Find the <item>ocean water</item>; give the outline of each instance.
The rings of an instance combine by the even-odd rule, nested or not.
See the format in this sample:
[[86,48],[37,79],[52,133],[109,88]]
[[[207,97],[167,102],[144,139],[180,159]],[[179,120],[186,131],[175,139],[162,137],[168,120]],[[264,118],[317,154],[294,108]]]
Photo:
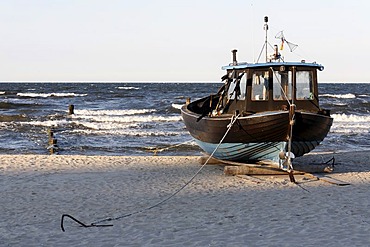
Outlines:
[[[158,155],[198,155],[201,151],[195,144],[186,130],[180,114],[180,108],[187,98],[196,99],[216,92],[221,85],[220,83],[0,83],[0,154],[48,154],[48,130],[52,129],[58,142],[59,154],[104,155],[152,155],[154,150],[158,150]],[[370,136],[369,132],[370,122],[370,84],[362,83],[324,83],[319,85],[321,107],[331,110],[334,122],[330,132],[321,145],[314,150],[316,152],[370,150]],[[75,114],[68,116],[68,107],[72,103],[75,107]],[[179,146],[175,145],[186,142]]]

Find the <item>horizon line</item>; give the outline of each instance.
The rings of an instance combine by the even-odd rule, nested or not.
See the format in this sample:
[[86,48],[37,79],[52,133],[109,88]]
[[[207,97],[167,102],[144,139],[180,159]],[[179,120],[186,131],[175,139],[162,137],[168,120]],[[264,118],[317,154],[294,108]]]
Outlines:
[[[222,83],[222,81],[115,81],[78,81],[80,80],[72,81],[40,81],[31,81],[23,80],[25,81],[20,81],[16,80],[18,81],[0,81],[0,83]],[[350,82],[340,81],[320,81],[317,83],[334,83],[332,84],[339,83],[344,83],[353,84],[357,83],[362,84],[370,83],[370,81],[354,81]]]

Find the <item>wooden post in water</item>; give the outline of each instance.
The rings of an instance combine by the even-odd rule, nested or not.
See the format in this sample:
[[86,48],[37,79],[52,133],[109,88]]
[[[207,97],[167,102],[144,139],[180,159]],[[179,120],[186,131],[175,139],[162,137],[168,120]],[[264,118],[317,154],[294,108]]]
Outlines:
[[57,139],[55,138],[54,137],[54,133],[52,129],[49,129],[48,132],[48,139],[49,137],[48,144],[49,146],[48,147],[50,154],[54,154],[57,153],[58,147],[57,143]]
[[72,104],[68,106],[70,107],[69,108],[68,115],[70,115],[74,114],[74,105]]
[[54,136],[54,134],[52,129],[48,129],[48,135],[49,141],[50,143],[50,138],[51,140]]

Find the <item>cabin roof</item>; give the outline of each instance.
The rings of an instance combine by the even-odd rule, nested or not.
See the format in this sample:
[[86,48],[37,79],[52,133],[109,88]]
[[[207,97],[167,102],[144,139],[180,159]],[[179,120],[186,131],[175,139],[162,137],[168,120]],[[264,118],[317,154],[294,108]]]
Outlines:
[[315,62],[314,63],[296,62],[270,62],[266,63],[237,63],[236,65],[232,64],[227,65],[222,67],[223,70],[241,69],[256,68],[267,68],[271,67],[288,66],[307,67],[319,69],[321,72],[324,68],[324,66]]

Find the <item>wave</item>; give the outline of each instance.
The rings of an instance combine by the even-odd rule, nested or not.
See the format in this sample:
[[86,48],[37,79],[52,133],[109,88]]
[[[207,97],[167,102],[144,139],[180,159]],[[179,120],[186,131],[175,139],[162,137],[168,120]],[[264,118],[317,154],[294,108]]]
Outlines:
[[71,119],[75,121],[81,121],[93,123],[126,123],[124,124],[133,123],[143,123],[147,122],[151,123],[156,122],[177,122],[182,120],[182,117],[180,115],[168,116],[156,115],[150,114],[158,111],[155,109],[126,109],[128,110],[122,109],[124,110],[75,110],[75,114],[71,115]]
[[153,137],[166,136],[177,136],[181,133],[177,132],[165,131],[155,131],[135,130],[127,130],[123,129],[115,130],[93,130],[79,129],[75,129],[77,130],[72,130],[71,132],[80,134],[95,135],[116,135],[121,136],[142,137],[148,137],[155,136]]
[[139,128],[138,124],[143,124],[148,123],[153,124],[163,122],[178,122],[182,120],[181,116],[82,116],[76,117],[72,117],[67,119],[56,120],[34,121],[20,122],[21,125],[26,125],[46,127],[54,127],[52,128],[71,126],[81,126],[88,129],[95,130],[101,130],[124,129],[130,129],[138,127]]
[[7,92],[4,91],[0,91],[0,95],[3,95]]
[[111,116],[93,115],[82,115],[80,116],[76,115],[78,116],[73,116],[72,119],[81,120],[87,120],[91,122],[104,122],[109,123],[113,122],[118,123],[140,123],[151,122],[149,123],[158,122],[177,122],[182,120],[181,116],[154,116],[150,115],[140,116],[135,115],[129,116],[115,116],[109,115]]
[[129,123],[123,124],[125,123],[104,122],[94,122],[78,121],[74,121],[73,124],[83,127],[84,129],[88,129],[92,131],[112,130],[125,129],[132,129],[137,128],[139,127],[137,123]]
[[344,114],[334,114],[330,115],[333,117],[335,123],[336,122],[341,122],[352,123],[365,122],[369,122],[370,125],[370,115],[363,116],[351,114],[349,115],[342,113]]
[[348,104],[344,103],[333,103],[333,105],[338,106],[348,106]]
[[139,90],[140,88],[129,86],[120,86],[116,88],[119,88],[117,89],[124,90]]
[[334,133],[351,134],[364,134],[369,133],[370,123],[370,116],[362,116],[350,114],[351,115],[343,114],[332,114],[333,119],[334,119],[332,127],[330,132]]
[[[23,122],[19,122],[20,125],[25,126],[34,126],[52,128],[59,128],[58,133],[63,135],[67,133],[83,134],[90,135],[114,135],[138,137],[163,136],[177,136],[181,134],[181,131],[178,132],[174,131],[168,131],[152,129],[140,129],[142,128],[135,129],[135,127],[139,127],[135,124],[130,124],[104,123],[82,122],[78,121],[58,120],[49,120],[47,121],[39,121]],[[0,121],[0,126],[2,124]]]
[[17,96],[24,97],[39,98],[56,97],[82,97],[87,96],[87,94],[83,94],[69,93],[17,93]]
[[347,99],[351,99],[356,98],[356,95],[355,95],[351,93],[346,93],[348,94],[323,94],[319,96],[322,97],[327,97],[334,98]]
[[33,104],[18,103],[14,102],[15,103],[8,101],[6,102],[0,102],[0,109],[13,109],[29,107],[35,107],[35,105]]
[[33,126],[50,127],[54,128],[64,126],[71,123],[71,122],[66,119],[62,120],[55,120],[37,121],[19,122],[20,125],[24,126],[29,125]]
[[174,103],[173,102],[172,107],[176,109],[181,110],[181,109],[183,105],[184,104],[176,104]]
[[113,110],[89,110],[85,109],[83,110],[75,110],[74,113],[75,116],[113,116],[132,115],[143,114],[152,113],[158,111],[155,109],[141,109]]

